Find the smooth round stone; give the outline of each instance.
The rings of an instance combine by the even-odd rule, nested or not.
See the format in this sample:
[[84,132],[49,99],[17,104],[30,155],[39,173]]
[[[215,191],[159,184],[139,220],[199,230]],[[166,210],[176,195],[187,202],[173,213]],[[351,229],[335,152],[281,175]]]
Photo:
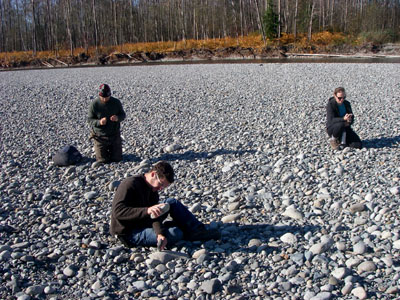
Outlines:
[[196,213],[200,211],[201,209],[201,204],[199,203],[195,203],[194,205],[189,208],[189,211],[193,212],[191,213]]
[[350,212],[352,213],[361,212],[365,210],[366,208],[364,204],[362,203],[355,203],[357,204],[353,204],[349,209]]
[[240,217],[240,216],[239,212],[238,214],[233,214],[225,216],[220,220],[224,223],[229,223],[237,221]]
[[73,277],[76,273],[75,266],[67,266],[65,269],[64,267],[63,274],[68,277]]
[[351,292],[351,294],[355,296],[356,297],[361,300],[363,299],[367,299],[367,293],[363,287],[358,287],[354,288]]
[[195,251],[192,256],[192,258],[196,259],[200,257],[202,255],[207,253],[207,250],[205,249],[200,249],[196,251]]
[[343,175],[344,171],[343,167],[341,166],[337,166],[339,167],[335,168],[335,171],[336,175],[341,176]]
[[98,280],[94,282],[91,287],[92,290],[99,290],[102,286],[101,282],[102,281]]
[[109,186],[108,187],[110,191],[115,191],[117,189],[121,182],[117,180],[115,181],[110,182]]
[[326,292],[321,292],[316,295],[309,300],[327,300],[331,299],[332,294],[330,293],[332,292],[328,292],[324,291]]
[[367,247],[364,242],[361,241],[359,242],[353,246],[353,250],[354,254],[358,254],[362,255],[362,254],[366,253]]
[[231,212],[235,211],[236,210],[240,207],[240,202],[232,202],[234,203],[229,203],[228,206],[228,211]]
[[374,262],[370,261],[367,261],[360,263],[357,268],[357,272],[360,274],[364,273],[365,272],[371,272],[376,271],[376,266]]
[[365,200],[368,202],[372,201],[374,199],[374,195],[371,193],[367,193],[365,197]]
[[202,283],[200,289],[206,293],[209,294],[214,294],[220,290],[221,290],[222,286],[221,282],[217,279],[210,279],[212,280],[207,280]]
[[336,279],[341,280],[350,272],[349,269],[342,267],[336,269],[330,274],[336,278]]
[[352,257],[347,260],[346,261],[345,263],[347,267],[351,269],[351,268],[356,266],[360,264],[361,263],[361,259],[354,257]]
[[385,257],[381,259],[385,264],[388,267],[392,267],[393,265],[393,259],[391,255],[389,255],[385,256]]
[[393,242],[393,248],[396,249],[400,249],[400,239]]
[[396,195],[398,195],[400,192],[400,186],[395,187],[390,188],[390,190],[389,190],[391,194]]
[[164,150],[166,153],[170,153],[175,151],[181,149],[181,146],[178,144],[173,144],[166,146],[164,149]]
[[25,291],[25,293],[31,296],[37,296],[41,295],[44,291],[44,287],[40,285],[29,286]]
[[141,291],[147,289],[147,283],[146,285],[145,281],[140,280],[138,281],[132,282],[132,285],[135,290],[139,290]]
[[196,290],[198,287],[199,286],[197,282],[195,281],[191,281],[185,286],[191,290]]
[[293,234],[289,232],[287,233],[286,233],[280,237],[280,239],[283,243],[292,244],[290,245],[295,244],[297,243],[297,237]]
[[302,220],[304,217],[302,213],[295,208],[289,205],[283,214],[283,216],[286,216],[293,219],[298,220]]
[[346,295],[350,294],[353,289],[353,284],[351,283],[346,283],[342,289],[341,288],[341,293],[344,295]]
[[390,286],[386,291],[386,293],[390,295],[393,294],[398,294],[399,292],[399,288],[396,286]]
[[97,196],[97,192],[93,191],[89,192],[88,192],[84,194],[85,199],[89,200],[93,199]]
[[254,247],[258,247],[262,244],[261,240],[257,239],[251,239],[248,244],[249,249],[250,248],[254,246]]
[[346,244],[343,242],[338,241],[336,244],[336,248],[340,251],[345,251],[346,249]]
[[309,250],[310,251],[315,255],[317,255],[326,252],[329,248],[328,244],[320,243],[312,245]]

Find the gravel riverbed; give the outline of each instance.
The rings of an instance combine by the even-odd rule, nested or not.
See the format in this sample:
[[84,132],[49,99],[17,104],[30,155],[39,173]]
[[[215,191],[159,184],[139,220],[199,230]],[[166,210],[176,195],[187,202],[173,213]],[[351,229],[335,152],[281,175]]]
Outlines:
[[[400,150],[400,64],[221,64],[171,65],[18,71],[0,72],[0,128],[1,132],[0,147],[0,299],[301,299],[310,300],[339,299],[399,299],[400,295]],[[168,160],[176,170],[178,180],[160,196],[177,198],[190,208],[200,220],[222,230],[222,240],[203,243],[183,242],[163,253],[147,248],[125,249],[108,233],[112,198],[116,187],[125,177],[146,171],[151,164],[161,159]],[[110,85],[114,96],[122,101],[128,118],[122,123],[124,161],[94,167],[93,151],[86,120],[88,105],[95,98],[98,86],[104,82]],[[355,117],[354,129],[365,143],[362,150],[331,151],[325,129],[325,104],[337,86],[345,86]],[[52,155],[66,144],[74,144],[85,158],[79,165],[61,168],[51,164]]]

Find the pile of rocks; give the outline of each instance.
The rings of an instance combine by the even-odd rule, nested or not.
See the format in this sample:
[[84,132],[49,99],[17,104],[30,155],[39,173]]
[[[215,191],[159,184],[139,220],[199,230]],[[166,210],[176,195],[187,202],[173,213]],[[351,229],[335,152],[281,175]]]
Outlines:
[[[368,299],[395,299],[399,297],[400,270],[399,201],[400,184],[399,73],[397,64],[226,64],[89,68],[61,70],[0,72],[1,107],[0,234],[0,298],[5,299]],[[180,242],[175,248],[162,252],[147,248],[125,249],[108,234],[112,198],[118,183],[128,176],[146,171],[151,164],[162,159],[169,160],[176,170],[178,181],[162,193],[161,197],[174,197],[186,204],[201,221],[221,230],[223,240],[204,242]],[[86,121],[88,105],[95,96],[97,87],[104,82],[110,84],[114,95],[122,101],[127,117],[122,126],[124,141],[124,161],[117,164],[95,165]],[[336,86],[345,86],[355,115],[354,129],[364,141],[364,149],[334,152],[330,149],[325,129],[325,104]],[[74,144],[85,157],[81,164],[62,169],[51,164],[51,156],[66,144]]]

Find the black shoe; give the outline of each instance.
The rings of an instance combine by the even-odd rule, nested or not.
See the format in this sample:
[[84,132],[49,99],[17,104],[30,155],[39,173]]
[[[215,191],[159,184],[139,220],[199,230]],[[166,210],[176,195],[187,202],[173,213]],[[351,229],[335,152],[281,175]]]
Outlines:
[[190,241],[203,241],[214,240],[218,240],[221,238],[221,234],[219,230],[215,229],[208,229],[204,228],[199,230],[193,232],[193,233],[188,234],[186,239]]

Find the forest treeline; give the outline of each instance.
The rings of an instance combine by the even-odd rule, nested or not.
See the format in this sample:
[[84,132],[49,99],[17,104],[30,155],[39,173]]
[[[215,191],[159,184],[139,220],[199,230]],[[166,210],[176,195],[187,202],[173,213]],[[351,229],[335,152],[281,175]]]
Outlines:
[[400,35],[400,0],[395,0],[0,0],[0,52],[25,51],[32,51],[34,55],[38,51],[57,51],[63,49],[69,49],[72,56],[74,48],[88,49],[94,47],[114,46],[129,43],[143,43],[163,41],[203,40],[229,37],[238,38],[254,33],[260,34],[265,43],[270,39],[286,34],[296,35],[305,34],[311,39],[312,34],[325,31],[340,32],[354,36],[372,37],[383,42],[393,42],[398,40]]

